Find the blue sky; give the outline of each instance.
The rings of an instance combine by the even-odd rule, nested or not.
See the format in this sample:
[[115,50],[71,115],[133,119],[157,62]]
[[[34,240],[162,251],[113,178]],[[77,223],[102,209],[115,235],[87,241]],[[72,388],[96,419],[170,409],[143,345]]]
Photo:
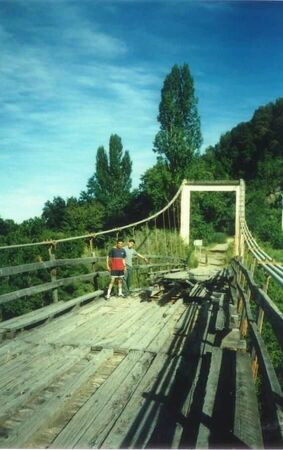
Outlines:
[[249,120],[256,108],[282,96],[283,68],[283,2],[212,1],[80,0],[0,0],[0,156],[1,178],[0,217],[13,219],[18,222],[41,214],[45,202],[58,195],[63,197],[78,196],[95,170],[95,157],[98,146],[104,145],[107,149],[110,135],[115,132],[122,138],[124,149],[129,149],[133,164],[133,186],[138,186],[140,177],[156,160],[151,144],[158,129],[157,117],[162,83],[174,64],[188,63],[194,80],[204,141],[203,148],[216,143],[221,135],[240,122]]

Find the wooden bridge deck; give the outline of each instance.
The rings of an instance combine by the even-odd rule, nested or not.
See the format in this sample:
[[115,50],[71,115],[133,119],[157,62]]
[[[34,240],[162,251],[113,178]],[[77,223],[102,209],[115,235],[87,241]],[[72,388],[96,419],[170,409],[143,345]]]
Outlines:
[[250,360],[239,337],[223,340],[225,329],[230,326],[224,313],[230,308],[226,288],[213,284],[197,284],[189,294],[183,289],[169,293],[160,298],[142,301],[139,295],[123,299],[114,297],[108,302],[101,298],[31,330],[25,331],[0,345],[0,395],[1,399],[0,436],[0,448],[147,448],[175,448],[242,447],[259,448],[263,447],[254,385],[251,376]]

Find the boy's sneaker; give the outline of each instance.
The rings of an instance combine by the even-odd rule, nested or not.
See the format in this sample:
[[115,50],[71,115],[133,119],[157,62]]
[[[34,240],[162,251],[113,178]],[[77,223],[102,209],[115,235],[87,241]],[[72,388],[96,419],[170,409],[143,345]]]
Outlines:
[[119,296],[117,297],[121,297],[125,298],[126,296],[122,293],[121,293],[117,295]]
[[109,300],[110,299],[110,295],[108,293],[105,297],[106,300]]

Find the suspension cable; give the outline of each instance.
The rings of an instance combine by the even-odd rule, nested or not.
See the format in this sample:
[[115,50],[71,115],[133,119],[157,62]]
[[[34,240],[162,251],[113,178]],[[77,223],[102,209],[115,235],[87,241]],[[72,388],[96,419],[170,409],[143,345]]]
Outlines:
[[1,245],[0,250],[25,247],[39,245],[48,245],[57,243],[61,242],[65,242],[93,237],[99,236],[115,232],[119,232],[122,230],[129,228],[134,227],[143,223],[145,223],[157,217],[165,212],[176,200],[180,194],[186,181],[185,179],[181,184],[176,194],[165,207],[156,213],[146,218],[136,222],[125,225],[120,227],[116,227],[112,229],[101,231],[95,233],[91,233],[84,235],[75,236],[66,238],[48,240],[37,242],[22,244],[17,244],[2,246]]

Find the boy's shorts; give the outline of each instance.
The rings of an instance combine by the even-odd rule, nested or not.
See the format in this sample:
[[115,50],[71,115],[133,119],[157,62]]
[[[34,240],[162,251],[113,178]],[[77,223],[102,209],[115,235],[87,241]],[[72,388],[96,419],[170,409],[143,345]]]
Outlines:
[[124,270],[111,270],[111,277],[116,278],[123,278],[124,276]]

